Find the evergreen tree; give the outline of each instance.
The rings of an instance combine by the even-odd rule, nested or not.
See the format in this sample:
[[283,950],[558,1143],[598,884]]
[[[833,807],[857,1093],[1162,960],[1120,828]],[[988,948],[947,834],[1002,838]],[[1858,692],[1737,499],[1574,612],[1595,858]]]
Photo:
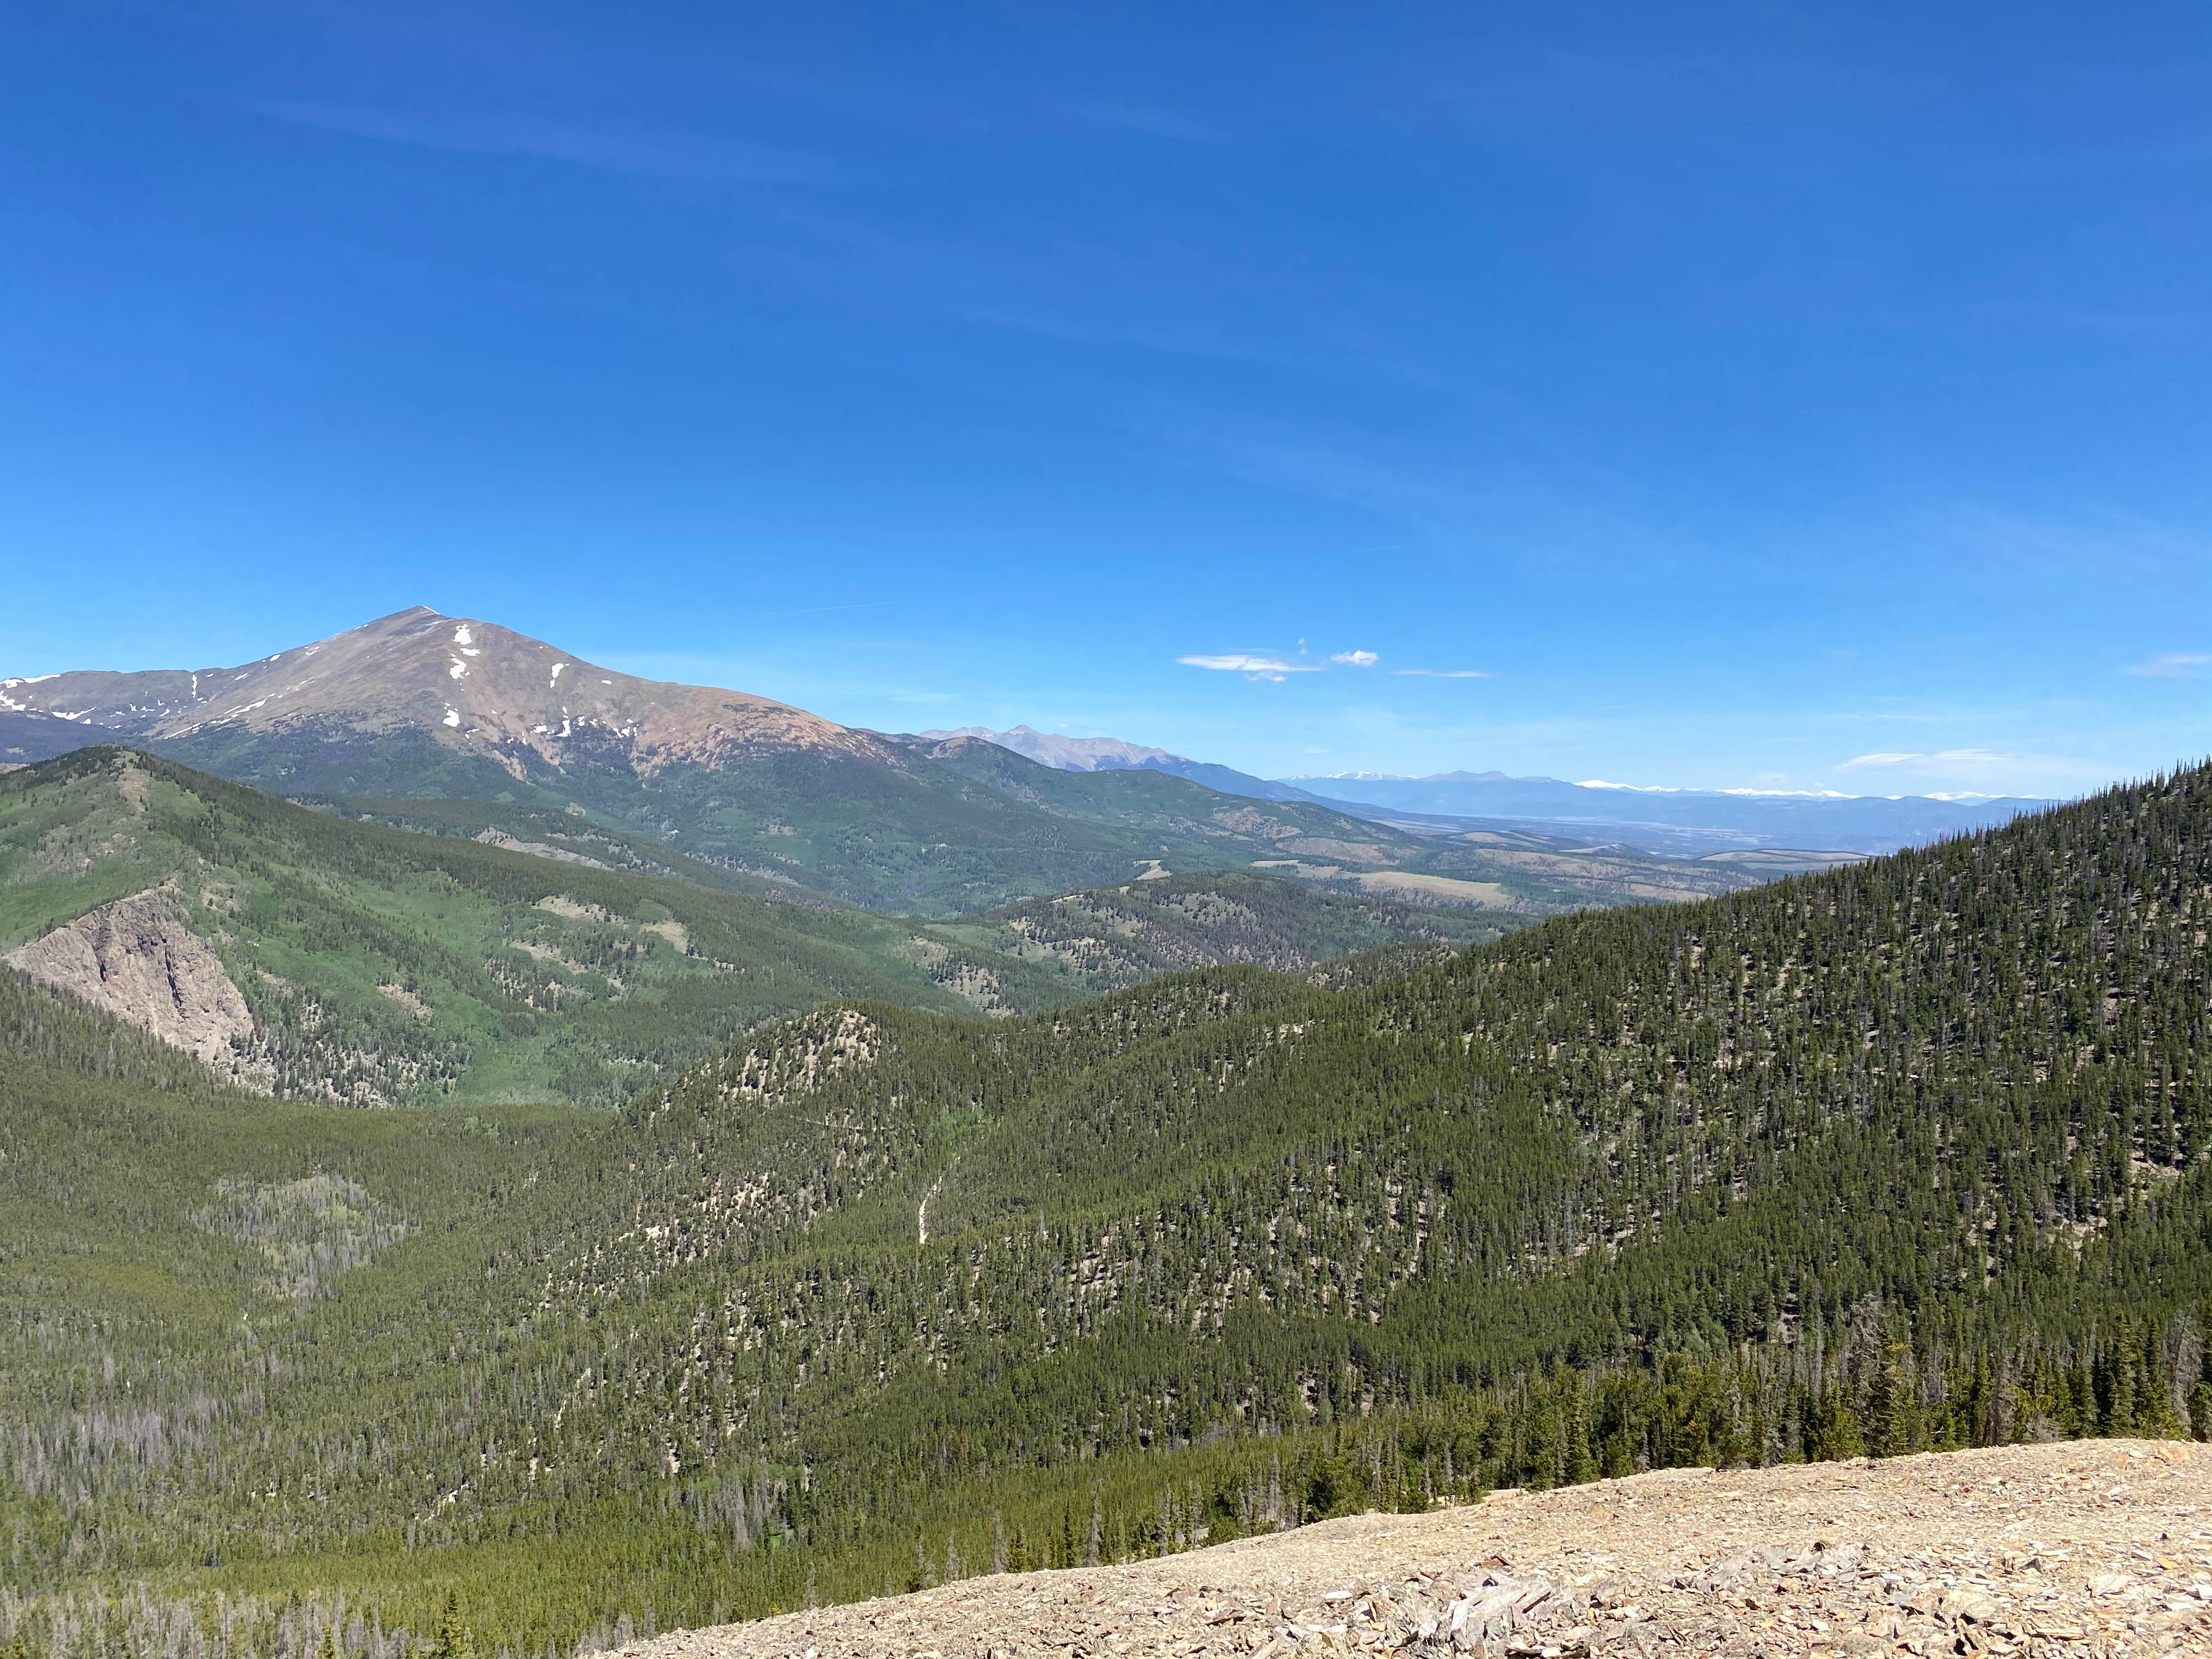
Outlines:
[[476,1647],[473,1633],[462,1617],[459,1592],[448,1590],[438,1619],[434,1638],[429,1651],[429,1659],[476,1659]]

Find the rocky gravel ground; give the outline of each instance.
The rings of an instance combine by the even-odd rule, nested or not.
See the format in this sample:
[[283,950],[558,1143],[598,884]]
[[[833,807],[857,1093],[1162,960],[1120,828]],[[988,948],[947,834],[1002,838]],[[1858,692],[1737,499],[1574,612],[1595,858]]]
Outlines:
[[1758,1470],[1660,1472],[1544,1493],[1495,1493],[1480,1504],[1418,1516],[1361,1516],[1130,1565],[978,1577],[917,1594],[661,1638],[622,1650],[634,1659],[846,1659],[849,1655],[948,1659],[1127,1656],[1401,1654],[1541,1656],[1984,1655],[2212,1655],[2212,1447],[2163,1442],[2092,1441]]

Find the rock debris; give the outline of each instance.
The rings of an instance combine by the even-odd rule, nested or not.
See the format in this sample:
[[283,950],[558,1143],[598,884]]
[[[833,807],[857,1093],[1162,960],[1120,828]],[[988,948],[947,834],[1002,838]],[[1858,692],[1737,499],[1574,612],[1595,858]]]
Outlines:
[[1632,1659],[1997,1656],[2084,1659],[2212,1655],[2212,1447],[2144,1441],[2088,1441],[1763,1469],[1664,1471],[1542,1493],[1496,1492],[1480,1504],[1416,1516],[1368,1515],[1127,1565],[973,1578],[906,1595],[665,1637],[620,1650],[629,1659],[1117,1659],[1126,1656],[1486,1656],[1488,1659]]

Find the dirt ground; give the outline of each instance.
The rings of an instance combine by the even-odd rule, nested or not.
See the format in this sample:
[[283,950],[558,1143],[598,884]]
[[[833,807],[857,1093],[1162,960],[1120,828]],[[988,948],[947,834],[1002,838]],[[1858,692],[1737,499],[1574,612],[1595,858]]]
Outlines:
[[1012,1656],[1286,1656],[1351,1653],[1518,1656],[1829,1656],[1916,1655],[2212,1656],[2212,1446],[2144,1441],[2088,1441],[1759,1470],[1665,1471],[1543,1493],[1496,1493],[1480,1504],[1417,1516],[1355,1516],[1134,1565],[978,1577],[903,1596],[667,1636],[622,1650],[635,1659],[1009,1658]]

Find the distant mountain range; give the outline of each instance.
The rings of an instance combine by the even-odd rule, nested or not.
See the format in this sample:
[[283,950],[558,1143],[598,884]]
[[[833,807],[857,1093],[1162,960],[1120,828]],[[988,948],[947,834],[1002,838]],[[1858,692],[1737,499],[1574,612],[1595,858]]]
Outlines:
[[1024,725],[1002,732],[975,726],[920,733],[924,738],[979,738],[1058,770],[1080,772],[1152,770],[1189,780],[1223,793],[1268,800],[1320,802],[1322,797],[1290,783],[1269,781],[1230,768],[1110,738],[1079,738],[1042,733]]
[[1016,902],[1176,873],[1241,869],[1425,905],[1466,905],[1518,920],[1598,902],[1691,897],[1750,884],[1772,868],[1666,860],[1526,834],[1486,839],[1425,824],[1395,827],[1374,806],[1332,804],[1300,789],[1141,747],[1024,732],[896,734],[859,730],[760,696],[626,676],[495,623],[415,607],[318,641],[228,667],[70,672],[0,680],[0,766],[23,766],[93,744],[121,744],[354,818],[677,873],[748,892],[765,885],[915,918],[972,915]]
[[1266,799],[1325,805],[1420,835],[1506,827],[1584,841],[1595,836],[1655,854],[1693,858],[1734,851],[1790,848],[1875,854],[1996,824],[2053,804],[2041,799],[1848,796],[1699,790],[1646,790],[1608,784],[1460,770],[1416,778],[1368,772],[1270,780],[1112,738],[1073,738],[1041,733],[1024,725],[1003,732],[975,726],[934,735],[976,737],[1064,771],[1148,769],[1199,781],[1223,792]]
[[1657,852],[1692,856],[1729,848],[1814,848],[1875,854],[1999,824],[2054,804],[2041,799],[1997,797],[1959,799],[1766,793],[1730,791],[1634,789],[1600,783],[1459,771],[1421,778],[1396,778],[1363,775],[1290,780],[1313,798],[1395,823],[1419,817],[1510,822],[1558,832],[1576,827]]
[[414,608],[242,666],[132,672],[76,672],[0,681],[3,759],[24,763],[94,742],[122,742],[267,791],[341,806],[349,816],[416,819],[430,799],[483,803],[488,828],[526,842],[544,842],[547,814],[655,841],[714,866],[883,910],[942,916],[1133,878],[1148,869],[1247,867],[1302,842],[1340,868],[1377,871],[1419,860],[1426,852],[1416,837],[1378,829],[1340,809],[1311,807],[1262,819],[1249,805],[1164,775],[1089,777],[1052,770],[970,738],[927,742],[851,728],[762,696],[629,677],[492,623]]

